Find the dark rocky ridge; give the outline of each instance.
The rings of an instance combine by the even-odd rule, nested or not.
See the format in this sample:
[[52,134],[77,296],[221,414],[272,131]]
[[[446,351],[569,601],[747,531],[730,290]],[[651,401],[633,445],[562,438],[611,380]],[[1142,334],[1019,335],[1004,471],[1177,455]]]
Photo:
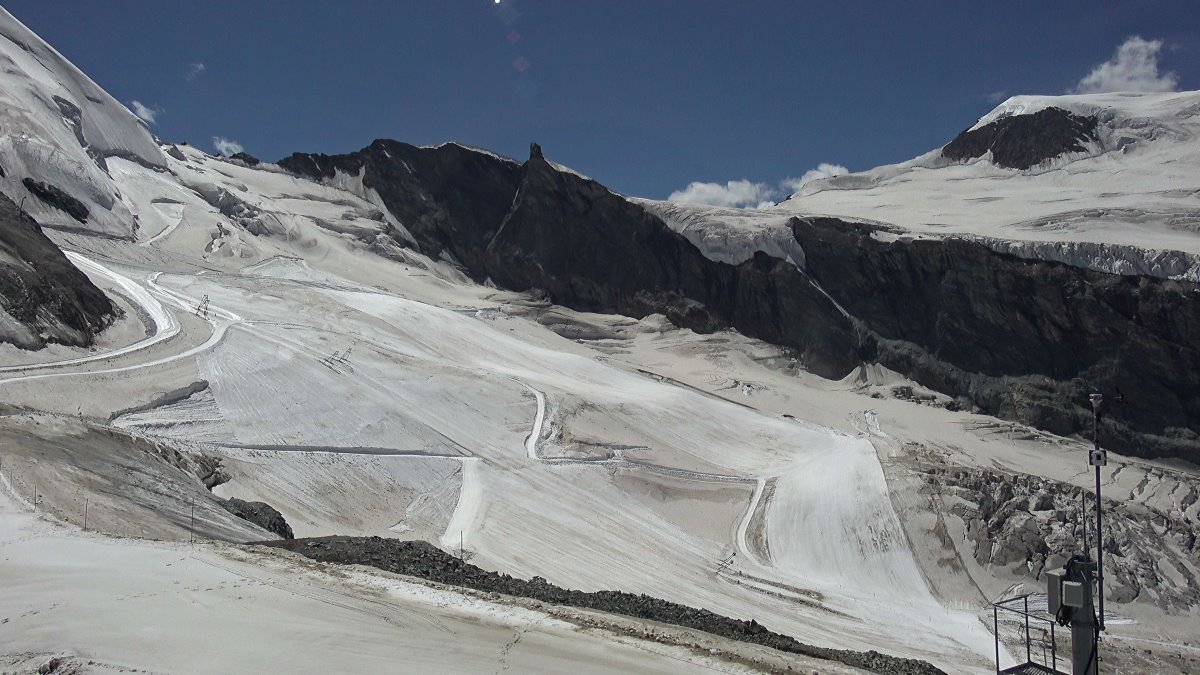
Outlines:
[[458,261],[473,278],[516,290],[543,290],[553,302],[578,309],[641,316],[660,311],[678,325],[704,332],[726,327],[792,349],[811,372],[838,379],[862,362],[879,362],[991,414],[1066,435],[1091,429],[1086,395],[1095,389],[1125,392],[1127,402],[1105,420],[1106,445],[1131,454],[1200,460],[1200,389],[1193,376],[1200,364],[1200,345],[1188,336],[1200,334],[1200,295],[1195,284],[1097,273],[1057,263],[1018,259],[963,240],[882,242],[872,235],[876,228],[832,219],[792,219],[792,230],[807,256],[806,270],[761,253],[738,266],[711,261],[654,215],[589,179],[555,169],[534,145],[524,165],[452,144],[425,149],[390,141],[377,141],[361,152],[342,156],[294,155],[280,162],[286,169],[315,178],[331,178],[336,170],[363,175],[364,186],[376,189],[388,209],[411,231],[423,253]]
[[863,652],[816,647],[802,643],[791,637],[770,631],[753,620],[739,620],[649,596],[615,591],[585,592],[561,588],[537,576],[527,581],[485,570],[465,562],[423,541],[404,541],[374,537],[335,537],[259,542],[263,545],[286,549],[321,562],[367,565],[393,573],[417,577],[448,585],[472,588],[479,591],[529,598],[556,605],[583,608],[687,627],[734,640],[762,645],[781,651],[845,664],[888,675],[931,675],[943,672],[927,662],[890,656],[873,651]]
[[111,324],[119,311],[102,291],[95,287],[85,275],[72,265],[60,249],[46,237],[39,225],[6,196],[0,194],[0,308],[17,321],[18,326],[7,325],[0,318],[0,342],[10,342],[26,349],[42,348],[47,341],[78,346],[89,345],[96,334]]
[[[331,178],[337,170],[352,174],[364,171],[364,187],[376,189],[387,207],[412,233],[423,253],[458,261],[477,282],[489,279],[510,290],[544,290],[554,302],[579,309],[620,313],[637,317],[662,312],[676,324],[706,332],[728,326],[795,350],[814,373],[839,378],[859,363],[852,326],[827,297],[790,263],[761,254],[738,266],[712,261],[653,215],[595,182],[552,167],[535,144],[525,165],[453,144],[424,149],[392,141],[377,141],[357,154],[336,156],[295,154],[279,162],[285,169],[314,178]],[[807,320],[811,316],[826,317],[821,322]]]
[[261,162],[257,158],[243,151],[235,153],[230,156],[230,159],[240,161],[250,167],[256,166]]
[[354,176],[365,169],[363,181],[365,187],[377,190],[389,210],[413,235],[421,251],[434,258],[447,257],[461,264],[477,281],[486,276],[485,248],[510,208],[521,181],[522,165],[454,144],[423,148],[388,140],[377,140],[357,153],[336,156],[295,154],[280,161],[279,165],[292,172],[318,179],[332,178],[337,170]]
[[942,149],[943,157],[957,161],[980,157],[991,150],[993,163],[1003,167],[1024,170],[1065,153],[1084,151],[1083,143],[1096,140],[1097,118],[1077,115],[1056,107],[1050,107],[1034,113],[1002,117],[978,129],[964,131]]

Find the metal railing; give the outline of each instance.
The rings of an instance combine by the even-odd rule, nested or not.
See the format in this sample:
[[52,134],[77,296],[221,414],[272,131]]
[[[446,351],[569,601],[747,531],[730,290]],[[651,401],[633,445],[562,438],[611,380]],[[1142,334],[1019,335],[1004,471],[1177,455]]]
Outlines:
[[[1064,651],[1064,664],[1070,664],[1069,631],[1065,633],[1065,638],[1060,645],[1056,621],[1046,613],[1043,606],[1030,608],[1031,593],[993,603],[993,629],[995,640],[996,673],[1016,673],[1033,672],[1060,673],[1057,666],[1060,647]],[[1024,646],[1025,662],[1002,670],[1000,660],[1002,642]],[[1003,641],[1002,629],[1009,635],[1016,634],[1014,639]],[[1015,656],[1019,659],[1019,651]]]

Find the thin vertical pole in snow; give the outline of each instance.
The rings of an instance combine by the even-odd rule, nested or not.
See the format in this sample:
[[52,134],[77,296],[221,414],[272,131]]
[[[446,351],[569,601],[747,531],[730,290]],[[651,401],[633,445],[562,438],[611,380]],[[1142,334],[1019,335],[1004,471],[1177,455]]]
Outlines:
[[87,529],[88,510],[89,502],[88,498],[85,498],[85,504],[83,524],[83,530],[86,531]]
[[995,652],[996,674],[1000,673],[1000,653],[999,649],[1000,643],[1000,637],[998,631],[998,612],[997,605],[993,604],[993,631],[995,635]]
[[194,496],[191,500],[190,516],[189,537],[189,543],[194,546],[194,533],[195,529],[194,524]]
[[1051,633],[1051,658],[1052,662],[1051,669],[1057,672],[1057,647],[1055,631],[1055,627],[1056,621],[1052,621],[1050,625]]
[[465,561],[463,531],[460,529],[460,561]]
[[1027,594],[1024,599],[1025,634],[1025,638],[1027,655],[1027,663],[1031,663],[1031,649],[1030,642],[1029,619],[1028,598]]

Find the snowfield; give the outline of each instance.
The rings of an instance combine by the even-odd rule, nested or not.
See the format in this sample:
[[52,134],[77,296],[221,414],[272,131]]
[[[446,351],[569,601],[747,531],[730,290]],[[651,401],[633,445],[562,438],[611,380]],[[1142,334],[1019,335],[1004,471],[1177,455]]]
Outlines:
[[[17,201],[26,195],[18,173],[73,187],[96,217],[84,228],[31,198],[27,207],[71,257],[126,313],[90,350],[56,347],[36,356],[0,349],[0,669],[34,670],[55,654],[96,672],[379,671],[453,672],[646,672],[852,669],[609,616],[597,627],[569,610],[459,592],[364,568],[335,568],[243,544],[274,535],[222,509],[220,498],[263,501],[279,511],[299,536],[356,535],[423,539],[487,569],[586,591],[613,589],[653,596],[760,624],[814,645],[917,658],[954,673],[994,671],[989,601],[1014,591],[1011,571],[976,563],[968,517],[929,487],[925,463],[1043,475],[1066,485],[1087,485],[1081,443],[890,395],[905,380],[872,365],[838,383],[804,373],[778,348],[728,332],[701,336],[665,321],[582,313],[468,281],[460,270],[400,245],[412,236],[358,176],[339,174],[325,184],[155,141],[142,123],[1,9],[4,192]],[[1194,93],[1091,99],[1012,99],[993,116],[1054,104],[1100,114],[1105,136],[1089,153],[1023,173],[997,168],[984,160],[952,165],[934,157],[818,182],[773,210],[735,211],[641,201],[714,259],[738,263],[761,251],[804,265],[786,221],[795,214],[830,213],[897,224],[907,236],[975,236],[1025,255],[1076,257],[1091,266],[1146,264],[1167,276],[1190,276],[1197,244],[1200,99]],[[1194,471],[1113,456],[1113,484],[1150,506],[1195,517],[1194,501],[1178,509]],[[1184,649],[1195,636],[1197,609],[1169,617],[1151,604],[1132,604],[1113,638]]]
[[[594,629],[541,610],[479,598],[394,577],[356,571],[338,573],[290,555],[259,549],[249,551],[215,543],[187,544],[111,538],[85,534],[39,520],[6,494],[0,494],[0,538],[4,543],[5,592],[0,599],[0,614],[6,618],[3,645],[14,652],[0,654],[0,668],[32,673],[55,656],[87,672],[111,673],[132,671],[217,673],[240,672],[389,672],[401,666],[407,672],[493,673],[500,670],[588,673],[755,672],[714,656],[699,656],[691,649],[625,635],[616,629]],[[831,672],[856,672],[846,667]]]

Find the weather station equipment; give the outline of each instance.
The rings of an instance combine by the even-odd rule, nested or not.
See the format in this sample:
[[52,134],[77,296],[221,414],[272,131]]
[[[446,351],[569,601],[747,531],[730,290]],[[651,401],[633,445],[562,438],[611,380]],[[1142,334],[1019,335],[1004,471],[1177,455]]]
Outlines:
[[[996,673],[1028,675],[1043,673],[1068,675],[1058,669],[1059,638],[1055,626],[1069,627],[1071,675],[1098,675],[1101,658],[1099,652],[1100,635],[1104,629],[1103,544],[1101,485],[1101,468],[1107,465],[1107,451],[1101,448],[1099,440],[1099,425],[1103,416],[1104,396],[1094,392],[1088,397],[1093,411],[1093,446],[1088,453],[1088,463],[1095,471],[1095,557],[1090,554],[1086,518],[1081,518],[1083,525],[1082,551],[1072,556],[1062,568],[1046,571],[1046,612],[1036,609],[1038,597],[1028,594],[993,603],[993,630],[996,642]],[[1024,662],[1001,669],[1001,617],[1010,623],[1016,623],[1023,634],[1015,641],[1025,646]],[[1118,393],[1116,403],[1124,398]],[[1035,609],[1029,608],[1033,597]]]

